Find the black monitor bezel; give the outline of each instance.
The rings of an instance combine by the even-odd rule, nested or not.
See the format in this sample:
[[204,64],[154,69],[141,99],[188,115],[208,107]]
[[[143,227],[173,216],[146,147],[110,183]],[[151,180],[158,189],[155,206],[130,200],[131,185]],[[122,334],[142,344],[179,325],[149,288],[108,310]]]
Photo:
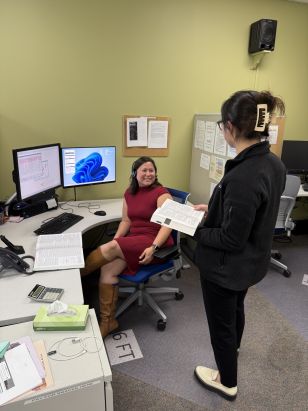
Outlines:
[[[61,161],[61,147],[60,143],[52,143],[50,144],[43,145],[24,147],[20,148],[16,148],[12,150],[14,170],[13,168],[13,180],[16,186],[17,200],[19,201],[34,202],[43,199],[49,199],[54,197],[56,188],[62,187]],[[47,190],[42,191],[36,194],[23,198],[21,192],[20,177],[18,161],[18,153],[25,151],[42,149],[49,147],[58,147],[59,164],[60,176],[60,180],[59,184]]]
[[[117,149],[116,145],[92,145],[90,146],[69,146],[61,147],[60,150],[60,163],[61,171],[62,187],[63,189],[72,188],[76,189],[77,188],[89,186],[94,186],[102,184],[106,184],[115,183],[117,180]],[[79,184],[65,185],[64,182],[63,161],[63,154],[64,150],[69,149],[81,149],[102,148],[111,148],[109,147],[114,148],[115,152],[115,175],[114,180],[110,181],[103,181],[88,183],[83,184]]]
[[285,143],[289,144],[289,142],[292,146],[292,144],[296,145],[296,143],[302,144],[306,143],[306,144],[308,148],[308,141],[304,140],[283,140],[281,155],[281,159],[285,166],[287,170],[288,174],[301,175],[307,175],[308,173],[308,155],[307,158],[307,168],[289,168],[287,164],[286,163],[285,159],[283,159],[284,149],[284,145]]

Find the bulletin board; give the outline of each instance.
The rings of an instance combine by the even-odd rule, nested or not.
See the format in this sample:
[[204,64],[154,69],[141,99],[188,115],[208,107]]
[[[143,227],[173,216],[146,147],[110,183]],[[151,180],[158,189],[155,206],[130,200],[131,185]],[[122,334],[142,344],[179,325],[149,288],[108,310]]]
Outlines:
[[[217,127],[215,127],[217,121],[221,119],[221,114],[217,113],[210,113],[208,114],[196,114],[194,117],[194,127],[192,148],[191,161],[190,183],[189,190],[191,194],[190,200],[195,204],[208,202],[215,185],[219,182],[222,176],[225,162],[236,153],[229,152],[227,148],[219,153],[219,143],[215,151],[216,141],[219,136]],[[277,116],[272,118],[269,130],[269,141],[271,151],[279,157],[281,156],[283,138],[285,123],[285,116]],[[208,150],[206,143],[206,135],[210,133],[211,128],[213,133],[212,137],[214,142],[213,149]],[[211,126],[209,131],[207,126]]]
[[149,116],[123,115],[123,155],[137,157],[141,156],[162,157],[166,157],[169,155],[170,135],[170,118],[163,116]]

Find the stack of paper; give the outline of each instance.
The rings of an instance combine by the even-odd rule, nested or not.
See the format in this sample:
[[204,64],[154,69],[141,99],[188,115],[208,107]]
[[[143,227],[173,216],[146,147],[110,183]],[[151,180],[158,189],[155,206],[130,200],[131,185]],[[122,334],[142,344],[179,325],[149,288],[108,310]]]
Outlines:
[[158,208],[153,214],[151,218],[151,222],[157,223],[164,226],[171,228],[186,234],[193,236],[204,215],[203,211],[194,210],[192,206],[181,204],[171,199],[167,199],[163,204],[162,207]]
[[48,314],[48,307],[45,306],[41,306],[35,317],[33,321],[33,328],[35,331],[76,330],[83,330],[85,329],[89,313],[89,305],[68,305],[68,308],[71,314],[63,313],[52,314]]
[[[26,336],[5,344],[6,350],[1,352],[0,363],[0,406],[18,397],[27,395],[34,391],[40,390],[53,384],[53,381],[49,365],[45,346],[43,341],[37,341],[33,343],[30,337]],[[0,346],[4,345],[0,341]]]

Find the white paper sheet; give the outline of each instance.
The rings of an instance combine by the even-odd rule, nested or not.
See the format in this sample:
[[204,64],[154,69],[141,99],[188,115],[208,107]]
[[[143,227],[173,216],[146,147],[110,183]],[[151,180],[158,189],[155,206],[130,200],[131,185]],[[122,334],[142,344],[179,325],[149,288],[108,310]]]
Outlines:
[[197,120],[196,124],[195,139],[194,144],[195,148],[202,150],[204,146],[205,132],[205,121],[201,120]]
[[208,152],[213,153],[214,141],[215,139],[216,123],[211,121],[206,121],[205,124],[205,134],[204,145],[203,149]]
[[181,204],[173,200],[168,199],[163,203],[162,207],[158,208],[153,214],[151,218],[152,222],[168,227],[189,235],[193,236],[196,229],[202,220],[204,216],[204,212],[200,211],[194,210],[192,206]]
[[164,120],[163,121],[155,120],[151,120],[153,121],[149,121],[148,136],[148,147],[151,148],[167,148],[168,140],[168,121]]
[[224,173],[225,159],[221,157],[213,156],[212,154],[211,159],[210,166],[210,170],[209,177],[214,180],[219,181],[222,179]]
[[218,125],[216,125],[215,134],[214,153],[220,155],[225,156],[226,154],[226,148],[227,144],[222,130],[221,131]]
[[269,127],[269,143],[272,145],[277,144],[278,136],[278,132],[279,128],[278,125],[271,124]]
[[209,170],[210,166],[210,156],[204,153],[201,153],[200,162],[200,167],[205,169],[208,170]]
[[68,233],[49,235],[40,235],[37,240],[34,265],[34,271],[59,270],[63,269],[78,268],[84,267],[84,260],[82,244],[82,237],[80,232],[75,233]]
[[142,146],[145,147],[148,145],[147,126],[147,118],[145,117],[139,117],[137,118],[127,118],[127,137],[126,135],[127,143],[127,147],[138,147]]

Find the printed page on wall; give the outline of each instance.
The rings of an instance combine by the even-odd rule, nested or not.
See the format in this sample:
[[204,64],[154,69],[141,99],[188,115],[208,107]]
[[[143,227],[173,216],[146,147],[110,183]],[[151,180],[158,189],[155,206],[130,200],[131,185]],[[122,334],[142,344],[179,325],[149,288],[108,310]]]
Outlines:
[[206,121],[205,124],[205,134],[204,145],[203,149],[208,152],[213,153],[214,143],[215,139],[216,123],[211,121]]
[[151,148],[167,148],[168,144],[168,121],[151,120],[149,121],[148,132],[148,147]]
[[147,128],[147,118],[145,117],[139,117],[137,118],[128,118],[127,121],[127,147],[145,147],[148,145]]
[[195,148],[202,150],[204,146],[205,136],[205,121],[201,120],[197,120],[196,125],[195,137],[194,144]]

